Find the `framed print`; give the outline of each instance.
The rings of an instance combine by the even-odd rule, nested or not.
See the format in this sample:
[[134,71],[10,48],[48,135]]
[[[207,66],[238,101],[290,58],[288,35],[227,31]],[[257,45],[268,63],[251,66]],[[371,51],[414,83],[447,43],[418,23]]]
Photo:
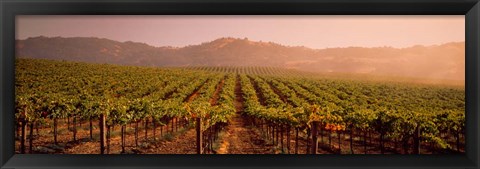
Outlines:
[[184,1],[99,1],[20,1],[2,1],[1,40],[2,61],[1,123],[1,168],[239,168],[418,168],[478,168],[478,38],[478,1],[354,1],[252,1],[210,2]]

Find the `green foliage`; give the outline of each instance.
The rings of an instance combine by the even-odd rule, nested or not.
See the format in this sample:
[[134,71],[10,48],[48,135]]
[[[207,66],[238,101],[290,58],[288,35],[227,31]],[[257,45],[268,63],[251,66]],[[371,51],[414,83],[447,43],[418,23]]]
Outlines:
[[239,76],[245,114],[275,124],[308,129],[313,122],[319,122],[321,127],[326,130],[344,130],[349,127],[381,133],[390,138],[394,138],[406,142],[414,136],[417,128],[421,131],[420,140],[433,143],[442,148],[451,148],[440,133],[461,134],[465,133],[465,90],[459,88],[430,85],[350,81],[346,80],[305,78],[299,75],[276,73],[277,69],[260,67],[238,68],[217,68],[213,71],[198,71],[209,67],[199,67],[194,70],[105,65],[29,59],[16,59],[15,102],[15,116],[17,120],[30,122],[50,118],[79,117],[83,119],[95,118],[105,113],[108,125],[124,125],[146,119],[153,119],[162,126],[171,118],[202,118],[205,130],[218,123],[227,123],[237,112],[234,104],[236,80]]

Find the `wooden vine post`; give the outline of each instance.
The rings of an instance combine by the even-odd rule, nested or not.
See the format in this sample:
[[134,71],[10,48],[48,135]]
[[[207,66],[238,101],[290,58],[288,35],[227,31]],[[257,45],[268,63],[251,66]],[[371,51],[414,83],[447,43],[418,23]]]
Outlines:
[[287,153],[290,154],[291,150],[291,140],[290,142],[291,138],[291,128],[292,127],[288,126],[287,131],[288,135],[287,133]]
[[30,121],[29,134],[29,153],[33,154],[33,139],[34,123],[35,123],[33,120],[31,123]]
[[27,138],[26,137],[26,124],[25,120],[22,120],[21,123],[21,144],[20,142],[21,146],[20,144],[21,149],[20,147],[21,151],[19,151],[23,154],[25,154],[25,143]]
[[298,154],[298,150],[299,146],[298,141],[299,141],[298,136],[299,138],[299,129],[297,126],[295,129],[296,136],[294,137],[296,137],[295,140],[295,154]]
[[57,145],[58,143],[57,139],[58,131],[57,132],[58,126],[58,119],[56,118],[54,118],[54,123],[53,121],[54,128],[53,126],[54,134],[54,144]]
[[414,138],[414,154],[420,154],[420,142],[421,144],[420,139],[421,135],[420,131],[420,127],[418,125],[415,129]]
[[203,143],[202,128],[202,121],[200,117],[197,117],[196,120],[196,142],[197,150],[197,154],[202,154],[203,152],[203,145],[202,147]]
[[106,137],[105,129],[106,123],[105,116],[106,115],[102,114],[101,113],[99,121],[100,133],[100,154],[105,154]]
[[90,140],[93,140],[93,121],[91,117],[89,119],[89,128]]
[[316,121],[315,120],[312,124],[312,129],[311,133],[312,135],[311,154],[316,154],[318,149],[318,140],[317,136],[318,122]]

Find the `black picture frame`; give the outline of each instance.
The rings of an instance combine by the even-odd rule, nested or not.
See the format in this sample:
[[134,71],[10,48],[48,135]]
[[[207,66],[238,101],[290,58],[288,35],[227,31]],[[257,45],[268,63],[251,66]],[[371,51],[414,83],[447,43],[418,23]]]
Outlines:
[[[479,138],[480,134],[479,115],[479,75],[480,5],[478,0],[279,0],[275,1],[259,0],[154,0],[106,0],[102,1],[80,0],[0,0],[1,21],[0,62],[1,87],[0,94],[0,165],[2,169],[25,168],[332,168],[479,168],[480,154]],[[466,21],[466,123],[466,153],[454,155],[53,155],[31,154],[14,154],[14,71],[15,49],[15,15],[59,15],[166,15],[304,15],[465,15]]]

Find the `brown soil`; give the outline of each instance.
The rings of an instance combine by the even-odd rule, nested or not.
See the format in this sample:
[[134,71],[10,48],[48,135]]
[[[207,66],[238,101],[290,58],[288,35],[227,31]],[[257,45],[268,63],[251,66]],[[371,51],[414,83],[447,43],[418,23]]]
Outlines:
[[198,95],[198,91],[204,87],[204,85],[206,82],[202,84],[201,84],[199,88],[198,86],[198,88],[194,90],[194,92],[189,95],[184,101],[186,102],[190,102],[194,100]]
[[258,85],[258,84],[252,77],[248,76],[250,81],[253,86],[255,90],[256,95],[259,100],[258,99],[259,103],[263,106],[266,106],[265,100],[266,100]]
[[211,100],[210,101],[211,105],[217,105],[217,103],[219,98],[219,94],[221,91],[225,81],[225,79],[222,79],[218,84],[216,87],[216,89],[213,95]]
[[194,128],[188,128],[183,131],[181,131],[176,135],[179,135],[172,140],[169,140],[164,138],[162,141],[156,142],[141,150],[142,155],[143,154],[196,154],[196,148],[195,141],[196,137]]
[[219,154],[269,154],[274,153],[272,146],[268,146],[265,140],[263,140],[261,134],[250,126],[247,126],[246,119],[241,115],[243,112],[243,103],[244,101],[242,95],[240,82],[238,76],[237,79],[235,89],[235,93],[236,97],[234,103],[237,110],[236,116],[232,119],[226,128],[225,133],[221,141],[219,148],[217,152]]
[[274,153],[273,146],[267,145],[265,140],[263,140],[261,134],[245,123],[245,119],[242,118],[240,114],[237,114],[231,121],[227,127],[222,141],[221,142],[219,150],[216,152],[219,154],[270,154]]
[[235,96],[234,105],[238,113],[239,112],[243,112],[243,105],[244,101],[245,101],[243,97],[241,85],[240,81],[240,77],[238,75],[236,79],[235,90]]

